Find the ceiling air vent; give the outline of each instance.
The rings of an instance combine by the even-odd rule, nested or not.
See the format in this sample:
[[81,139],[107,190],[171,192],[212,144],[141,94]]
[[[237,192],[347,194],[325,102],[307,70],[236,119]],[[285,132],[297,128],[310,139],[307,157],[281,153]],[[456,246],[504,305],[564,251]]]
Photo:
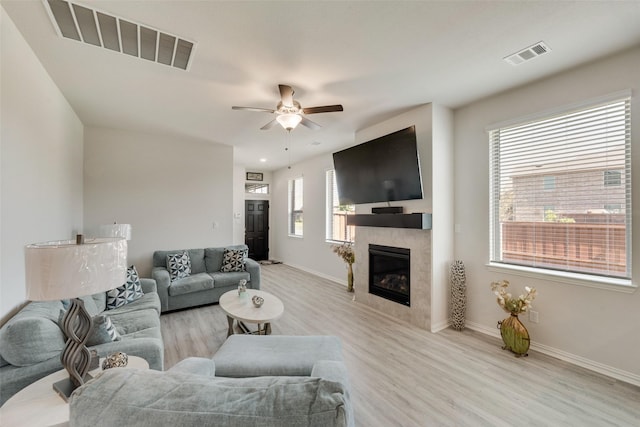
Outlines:
[[506,62],[510,64],[515,66],[539,56],[546,53],[550,51],[551,49],[541,41],[518,52],[503,58]]
[[194,49],[195,43],[161,31],[98,11],[81,5],[62,0],[45,0],[44,2],[48,7],[48,11],[56,30],[60,36],[118,52],[185,70],[189,67]]

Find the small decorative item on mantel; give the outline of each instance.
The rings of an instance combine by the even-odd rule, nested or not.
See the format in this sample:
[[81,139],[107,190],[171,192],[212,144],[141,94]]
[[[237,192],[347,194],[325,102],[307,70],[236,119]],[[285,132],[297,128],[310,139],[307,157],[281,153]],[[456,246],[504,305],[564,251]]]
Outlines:
[[526,294],[514,298],[507,290],[510,283],[506,280],[498,282],[491,282],[491,289],[497,297],[497,302],[506,312],[510,313],[510,317],[498,322],[497,326],[501,332],[501,336],[505,345],[503,349],[510,350],[517,356],[526,356],[530,345],[530,338],[527,329],[519,320],[518,315],[527,311],[531,308],[531,301],[536,297],[537,293],[535,288],[525,287]]
[[347,292],[353,292],[354,290],[353,286],[354,284],[353,270],[352,266],[355,261],[355,255],[352,244],[350,242],[346,242],[340,245],[332,245],[333,252],[337,254],[347,265],[348,272],[347,279]]

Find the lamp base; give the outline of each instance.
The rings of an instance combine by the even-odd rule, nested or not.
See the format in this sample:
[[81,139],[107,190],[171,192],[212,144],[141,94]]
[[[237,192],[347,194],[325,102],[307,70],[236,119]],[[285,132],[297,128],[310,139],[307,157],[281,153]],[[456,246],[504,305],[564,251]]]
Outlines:
[[[53,384],[53,388],[60,396],[65,402],[68,402],[71,395],[76,388],[78,388],[71,380],[70,378],[66,378]],[[83,379],[84,383],[89,380],[92,379],[92,375],[86,374]]]
[[79,386],[92,377],[87,377],[92,358],[92,354],[85,344],[91,332],[93,322],[91,317],[85,308],[83,300],[79,298],[74,298],[70,300],[70,305],[62,320],[62,329],[67,339],[60,358],[62,365],[69,374],[68,378],[54,384],[54,388],[66,402],[71,394]]

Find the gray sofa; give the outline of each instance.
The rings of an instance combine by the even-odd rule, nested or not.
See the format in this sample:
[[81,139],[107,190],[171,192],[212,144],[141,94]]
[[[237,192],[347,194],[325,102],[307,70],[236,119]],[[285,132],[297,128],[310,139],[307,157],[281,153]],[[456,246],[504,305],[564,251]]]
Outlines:
[[[45,302],[30,302],[11,318],[0,330],[0,405],[26,386],[49,374],[62,369],[60,355],[65,343],[65,337],[58,324],[63,304],[59,300]],[[160,303],[154,279],[140,279],[144,294],[141,298],[114,309],[106,310],[106,294],[102,293],[82,298],[89,313],[92,317],[103,313],[109,317],[121,337],[119,341],[109,342],[89,347],[96,350],[100,357],[119,351],[146,359],[151,369],[163,370],[164,348],[160,325]]]
[[155,372],[147,370],[121,369],[107,370],[74,392],[70,401],[70,427],[95,427],[119,425],[136,426],[169,426],[194,427],[207,426],[278,427],[329,426],[352,427],[354,422],[347,371],[341,355],[340,341],[335,337],[239,336],[231,336],[212,359],[196,358],[185,359],[166,372]]
[[[247,288],[260,289],[260,263],[246,257],[244,264],[245,271],[222,272],[223,257],[225,249],[242,250],[248,250],[247,245],[235,245],[225,247],[216,247],[201,249],[165,250],[155,251],[153,255],[152,278],[156,280],[161,304],[161,311],[163,312],[209,304],[217,302],[222,294],[237,287],[240,280],[247,280]],[[189,276],[172,281],[167,265],[167,255],[179,254],[185,251],[189,254],[191,265],[191,272]]]

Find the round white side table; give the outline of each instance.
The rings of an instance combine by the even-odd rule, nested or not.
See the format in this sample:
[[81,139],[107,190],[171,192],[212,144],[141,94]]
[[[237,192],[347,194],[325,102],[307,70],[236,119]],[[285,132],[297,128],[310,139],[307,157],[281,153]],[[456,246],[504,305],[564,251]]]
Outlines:
[[[271,335],[271,322],[279,318],[284,313],[284,306],[281,300],[276,296],[264,291],[251,289],[247,289],[247,295],[243,297],[239,297],[237,290],[228,291],[219,298],[219,305],[228,318],[228,337],[234,333],[234,319],[240,328],[244,333],[264,335]],[[253,305],[251,298],[256,295],[262,297],[264,301],[263,305],[258,308]],[[258,329],[251,332],[245,323],[257,324]]]
[[[69,415],[69,405],[57,393],[53,388],[54,383],[68,377],[67,371],[63,369],[43,378],[26,387],[7,400],[0,410],[0,425],[16,427],[63,426],[68,425]],[[145,359],[134,356],[128,356],[127,368],[148,369],[149,365]],[[89,372],[95,376],[102,368],[98,368]],[[100,358],[100,367],[104,359]]]

